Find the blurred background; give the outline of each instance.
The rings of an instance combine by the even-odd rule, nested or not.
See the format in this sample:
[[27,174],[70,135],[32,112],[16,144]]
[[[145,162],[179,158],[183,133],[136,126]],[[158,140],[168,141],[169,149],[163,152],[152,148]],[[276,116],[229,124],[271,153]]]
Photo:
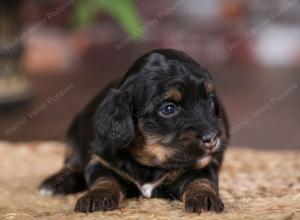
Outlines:
[[186,52],[211,71],[219,94],[227,110],[231,125],[232,140],[231,145],[235,146],[268,149],[300,149],[300,23],[300,0],[168,0],[88,0],[1,0],[0,5],[0,140],[17,141],[52,140],[65,140],[65,133],[73,118],[87,103],[90,99],[110,81],[123,75],[134,61],[144,53],[157,48],[174,48]]

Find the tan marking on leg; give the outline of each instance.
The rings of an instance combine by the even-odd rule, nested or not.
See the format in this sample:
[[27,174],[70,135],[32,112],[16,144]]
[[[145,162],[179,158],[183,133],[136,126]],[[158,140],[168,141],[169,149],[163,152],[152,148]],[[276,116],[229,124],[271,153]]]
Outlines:
[[91,186],[89,190],[94,191],[92,190],[104,189],[109,191],[113,193],[118,193],[119,195],[119,202],[120,202],[124,199],[124,195],[122,190],[118,182],[112,178],[106,177],[99,177],[101,178],[97,179],[95,183]]
[[194,180],[189,184],[184,192],[181,197],[182,200],[185,204],[186,195],[188,194],[192,194],[196,191],[205,191],[212,192],[217,194],[216,189],[211,181],[210,181],[206,179],[198,179]]

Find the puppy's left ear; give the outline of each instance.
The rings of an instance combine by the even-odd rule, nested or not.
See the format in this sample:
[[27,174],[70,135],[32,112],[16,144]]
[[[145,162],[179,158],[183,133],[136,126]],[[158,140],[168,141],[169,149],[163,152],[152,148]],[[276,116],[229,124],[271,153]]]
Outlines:
[[96,136],[98,144],[105,148],[123,148],[128,146],[133,139],[134,135],[134,126],[132,116],[131,98],[129,92],[125,92],[118,90],[110,90],[110,92],[96,112],[94,120],[94,135]]

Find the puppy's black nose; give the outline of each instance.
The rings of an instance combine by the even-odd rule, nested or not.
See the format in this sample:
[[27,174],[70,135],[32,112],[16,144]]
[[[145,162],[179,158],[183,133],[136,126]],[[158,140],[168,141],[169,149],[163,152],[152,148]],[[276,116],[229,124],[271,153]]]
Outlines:
[[201,137],[201,141],[203,142],[205,148],[209,150],[211,150],[216,146],[217,142],[217,135],[214,133],[209,133],[211,134],[207,134]]

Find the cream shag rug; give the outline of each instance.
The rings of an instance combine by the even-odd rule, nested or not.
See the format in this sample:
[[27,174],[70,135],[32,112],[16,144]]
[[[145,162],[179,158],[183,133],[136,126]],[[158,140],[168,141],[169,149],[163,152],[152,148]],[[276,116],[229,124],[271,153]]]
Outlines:
[[64,197],[43,197],[37,193],[36,189],[41,180],[59,169],[63,161],[64,144],[53,142],[14,143],[0,142],[0,219],[51,219],[55,220],[66,219],[144,219],[187,219],[191,220],[196,219],[223,219],[246,219],[265,220],[269,219],[284,220],[300,220],[300,151],[271,151],[231,148],[227,151],[220,178],[220,193],[225,205],[225,212],[221,214],[206,213],[201,215],[185,213],[181,202],[175,201],[171,202],[158,199],[145,199],[139,198],[126,201],[121,205],[121,209],[111,212],[87,214],[74,213],[73,209],[76,201],[80,194]]

